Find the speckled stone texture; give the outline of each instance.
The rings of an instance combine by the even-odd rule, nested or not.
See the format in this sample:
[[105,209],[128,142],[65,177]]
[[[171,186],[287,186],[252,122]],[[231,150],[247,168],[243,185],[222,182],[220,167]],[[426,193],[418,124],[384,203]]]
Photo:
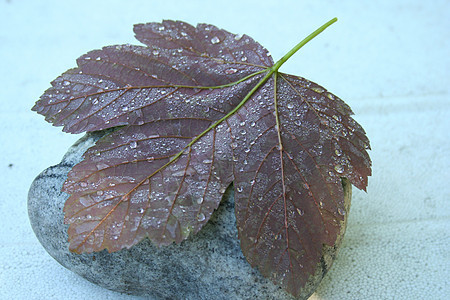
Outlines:
[[[106,132],[97,132],[87,134],[70,148],[60,163],[43,171],[33,182],[29,192],[28,207],[30,222],[37,237],[47,252],[63,266],[90,281],[108,289],[127,294],[146,296],[152,299],[294,299],[263,276],[249,265],[242,254],[237,236],[236,222],[234,212],[234,200],[231,187],[229,188],[220,206],[208,223],[197,235],[191,237],[179,245],[173,245],[159,248],[152,245],[147,239],[130,249],[126,249],[110,254],[106,250],[97,253],[80,255],[69,252],[68,247],[67,225],[63,225],[63,207],[68,195],[59,191],[70,169],[81,160],[82,154]],[[345,229],[345,219],[342,232],[334,247],[324,247],[324,254],[315,274],[310,279],[299,299],[306,299],[312,294],[332,264]],[[343,181],[346,192],[347,212],[350,204],[351,186]]]

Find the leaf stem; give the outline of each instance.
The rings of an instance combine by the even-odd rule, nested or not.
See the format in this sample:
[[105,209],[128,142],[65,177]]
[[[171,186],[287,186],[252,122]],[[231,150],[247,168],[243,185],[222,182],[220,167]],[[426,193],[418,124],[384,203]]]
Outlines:
[[293,48],[270,68],[274,71],[272,72],[277,72],[280,67],[293,55],[301,48],[319,34],[332,24],[336,22],[338,18],[334,18],[324,24],[305,38]]

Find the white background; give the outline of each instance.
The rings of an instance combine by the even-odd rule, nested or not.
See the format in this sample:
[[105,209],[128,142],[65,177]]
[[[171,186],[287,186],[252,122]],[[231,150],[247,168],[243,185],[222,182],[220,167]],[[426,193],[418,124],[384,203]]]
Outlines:
[[450,133],[450,1],[293,1],[193,1],[66,1],[36,1],[0,0],[0,295],[0,299],[136,299],[95,286],[62,267],[45,252],[34,235],[28,220],[26,203],[28,189],[33,179],[44,169],[59,162],[65,152],[80,136],[62,133],[60,128],[52,127],[30,109],[52,80],[67,69],[75,66],[75,59],[87,51],[111,44],[138,43],[133,37],[132,24],[177,19],[192,23],[210,23],[234,33],[246,33],[270,50],[275,61],[308,34],[333,17],[340,20],[311,42],[285,64],[281,71],[303,76],[320,84],[346,101],[354,110],[356,119],[366,130],[372,145],[373,175],[369,180],[368,194],[355,190],[347,232],[335,264],[311,299],[446,299],[450,294],[448,279],[450,275],[450,208]]

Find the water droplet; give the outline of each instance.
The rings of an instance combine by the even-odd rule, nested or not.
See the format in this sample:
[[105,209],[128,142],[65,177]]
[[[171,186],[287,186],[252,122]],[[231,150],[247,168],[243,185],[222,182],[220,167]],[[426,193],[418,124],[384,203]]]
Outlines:
[[295,125],[299,126],[303,125],[302,124],[301,120],[295,120],[294,123]]
[[99,196],[101,196],[105,193],[104,192],[100,190],[95,193]]
[[158,56],[159,54],[159,50],[157,49],[153,49],[152,53],[154,54],[152,55]]
[[101,59],[101,57],[97,57],[96,60],[96,61],[100,61]]
[[220,42],[219,38],[215,36],[215,37],[212,38],[211,41],[212,44],[216,44]]
[[335,153],[337,156],[341,156],[342,155],[342,151],[340,149],[336,149],[335,152]]
[[243,62],[247,61],[247,57],[245,56],[244,55],[241,59],[242,63]]
[[243,191],[243,187],[242,186],[238,186],[237,188],[237,192],[239,192],[239,193]]
[[319,203],[320,208],[323,208],[323,202],[321,200]]
[[65,93],[70,94],[71,92],[71,90],[70,89],[66,89],[65,92]]
[[338,213],[341,215],[345,215],[346,213],[344,209],[342,208],[338,208]]
[[236,149],[238,145],[237,144],[236,142],[232,142],[230,145],[232,149]]
[[64,87],[65,86],[71,85],[70,84],[70,82],[65,80],[63,82]]
[[86,187],[89,185],[85,182],[80,182],[80,186],[82,187]]
[[160,31],[164,30],[166,28],[163,26],[159,26],[158,29]]
[[246,161],[245,159],[243,162],[244,165],[247,165],[248,163],[247,159]]
[[142,214],[144,211],[144,209],[143,208],[139,208],[138,210],[139,211],[137,212]]
[[137,142],[136,141],[132,141],[131,143],[130,141],[130,148],[135,149],[137,146]]
[[95,98],[92,102],[93,106],[94,105],[98,104],[99,101],[98,98]]
[[100,170],[105,169],[109,167],[110,166],[104,163],[98,163],[97,165],[97,169]]
[[245,148],[244,151],[245,153],[249,153],[250,152],[250,148]]
[[298,208],[297,207],[297,211],[300,216],[303,216],[304,215],[304,211]]
[[344,171],[344,167],[342,165],[338,164],[336,165],[335,165],[334,169],[339,173],[343,173]]
[[256,125],[256,122],[251,122],[250,126],[253,127]]
[[126,107],[122,107],[121,110],[124,111],[124,112],[129,110],[129,108],[125,106]]
[[237,41],[241,39],[242,37],[242,35],[238,34],[236,35],[235,35],[234,39]]
[[206,217],[205,216],[203,213],[199,213],[197,216],[197,220],[200,222],[204,221]]
[[108,186],[114,187],[116,184],[112,182],[108,184],[110,185]]
[[196,204],[200,204],[199,205],[203,203],[204,199],[203,196],[202,198],[198,198],[196,202],[198,203]]
[[203,160],[203,163],[206,164],[211,164],[212,162],[212,160],[208,159]]
[[238,70],[234,68],[229,68],[231,69],[228,69],[224,72],[227,74],[233,74],[237,72]]
[[320,87],[314,87],[310,89],[312,89],[312,90],[318,93],[322,93],[326,91],[322,88]]
[[252,185],[254,185],[255,184],[255,180],[251,180],[250,183]]
[[293,109],[294,108],[294,104],[291,102],[290,101],[287,105],[288,110],[289,109]]
[[246,133],[246,130],[242,129],[241,131],[240,129],[240,134],[243,135],[247,134]]

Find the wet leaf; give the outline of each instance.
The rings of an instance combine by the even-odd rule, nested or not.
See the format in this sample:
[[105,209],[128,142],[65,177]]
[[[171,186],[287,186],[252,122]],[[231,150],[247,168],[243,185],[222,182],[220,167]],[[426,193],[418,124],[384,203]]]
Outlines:
[[[202,228],[219,204],[227,186],[234,181],[238,232],[243,252],[252,265],[296,296],[321,259],[323,246],[335,244],[345,212],[341,178],[345,177],[358,188],[366,189],[371,163],[368,154],[369,142],[362,127],[351,117],[352,111],[343,101],[320,86],[301,77],[279,73],[278,68],[307,41],[301,43],[275,64],[266,49],[247,36],[238,36],[204,23],[194,27],[180,21],[135,25],[136,38],[147,46],[118,45],[92,51],[77,60],[77,67],[66,72],[56,79],[33,108],[55,126],[64,126],[64,131],[75,133],[115,128],[85,153],[84,160],[71,170],[62,190],[71,195],[65,205],[65,222],[69,224],[70,249],[75,252],[114,251],[130,247],[147,237],[158,245],[179,243]],[[317,30],[316,35],[330,25],[331,21]]]

